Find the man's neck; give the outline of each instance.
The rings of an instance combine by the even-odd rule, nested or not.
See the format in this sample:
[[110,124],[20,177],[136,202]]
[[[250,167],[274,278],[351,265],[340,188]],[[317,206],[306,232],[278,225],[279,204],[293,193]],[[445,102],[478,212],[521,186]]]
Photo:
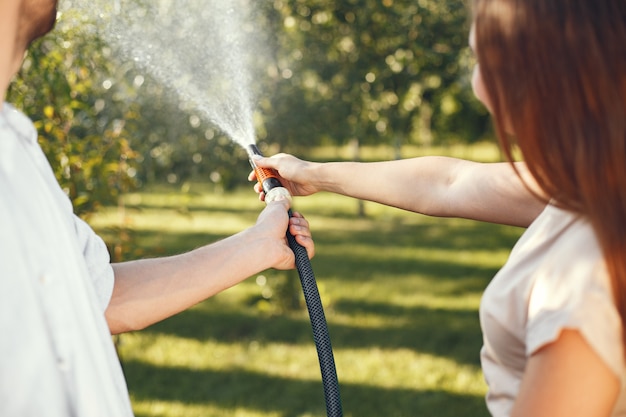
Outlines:
[[0,0],[0,108],[4,101],[9,85],[14,75],[19,69],[23,56],[23,51],[19,51],[18,39],[18,30],[19,12],[21,5],[21,1],[9,0]]

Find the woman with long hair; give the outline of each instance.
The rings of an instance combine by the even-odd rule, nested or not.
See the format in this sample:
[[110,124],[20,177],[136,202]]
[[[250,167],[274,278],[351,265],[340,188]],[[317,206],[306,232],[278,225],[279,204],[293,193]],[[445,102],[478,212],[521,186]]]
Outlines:
[[[479,308],[484,341],[480,359],[488,386],[487,405],[493,416],[575,417],[580,416],[626,416],[625,366],[626,280],[626,0],[474,0],[470,43],[477,57],[472,83],[476,95],[493,115],[500,144],[509,162],[485,164],[443,157],[429,157],[370,163],[310,163],[285,154],[256,160],[258,166],[277,169],[293,195],[307,195],[320,191],[329,191],[434,216],[450,216],[529,227],[512,250],[509,260],[487,287]],[[522,161],[514,162],[514,149],[519,149]]]

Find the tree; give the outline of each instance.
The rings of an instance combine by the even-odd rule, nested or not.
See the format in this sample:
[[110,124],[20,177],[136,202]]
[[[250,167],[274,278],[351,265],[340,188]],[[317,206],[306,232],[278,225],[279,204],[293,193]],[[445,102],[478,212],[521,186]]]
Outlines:
[[52,166],[58,181],[71,199],[77,213],[85,216],[103,204],[114,202],[119,194],[133,187],[135,172],[134,164],[137,154],[133,151],[129,135],[133,123],[137,118],[137,108],[119,97],[117,89],[111,89],[110,76],[113,72],[106,48],[96,38],[87,35],[75,36],[75,29],[62,25],[56,31],[33,45],[30,49],[17,78],[10,86],[7,99],[27,114],[33,121],[39,133],[39,141]]
[[[485,113],[474,101],[465,74],[469,73],[466,56],[469,21],[465,4],[459,0],[384,0],[307,1],[299,0],[274,1],[274,7],[279,16],[274,22],[282,25],[277,36],[278,49],[274,74],[277,94],[271,108],[276,115],[270,128],[286,144],[345,143],[353,137],[365,143],[398,143],[403,140],[426,144],[453,136],[472,141],[485,132],[473,127],[476,122],[483,127]],[[466,129],[458,120],[463,120],[472,129]]]
[[[486,134],[487,114],[472,96],[468,80],[470,58],[466,44],[469,20],[462,0],[276,0],[269,2],[250,2],[256,12],[249,15],[250,23],[230,30],[249,30],[269,48],[250,48],[244,63],[253,76],[254,122],[261,148],[269,154],[282,149],[306,156],[307,147],[319,144],[380,143],[398,146],[404,143],[428,144],[453,139],[472,141]],[[190,179],[210,181],[226,190],[246,182],[245,153],[204,116],[202,110],[182,101],[147,68],[136,65],[132,58],[120,55],[99,37],[93,21],[79,11],[64,12],[55,31],[31,47],[20,74],[9,90],[9,99],[33,118],[39,130],[41,143],[63,188],[68,192],[78,212],[85,214],[103,204],[114,202],[119,193],[148,181],[167,181],[175,183]],[[221,60],[228,49],[219,44],[214,51],[209,44],[195,46],[214,52],[196,57],[197,68],[223,68],[210,62]],[[154,3],[137,1],[128,3],[132,7],[154,7]],[[211,72],[194,74],[195,77],[211,77]],[[200,31],[203,26],[197,21],[193,27]],[[191,20],[202,16],[185,16]]]

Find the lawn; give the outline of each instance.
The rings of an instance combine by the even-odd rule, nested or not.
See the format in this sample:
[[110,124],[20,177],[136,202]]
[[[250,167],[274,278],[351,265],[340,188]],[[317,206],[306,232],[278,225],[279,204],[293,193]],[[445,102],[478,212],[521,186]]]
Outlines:
[[[294,200],[294,206],[309,219],[316,242],[317,255],[312,262],[327,317],[340,385],[344,415],[353,417],[488,416],[484,403],[485,386],[479,364],[481,337],[477,311],[483,289],[505,260],[521,229],[455,219],[436,219],[366,202],[366,217],[358,217],[356,200],[324,193]],[[119,351],[137,417],[212,417],[321,417],[326,415],[319,367],[307,313],[299,294],[297,273],[268,270],[178,315],[142,331],[119,337]],[[236,232],[252,224],[262,206],[250,188],[222,194],[205,184],[194,183],[181,187],[156,186],[125,196],[123,208],[106,208],[89,221],[110,242],[118,242],[134,256],[157,256],[185,251]],[[247,175],[246,161],[242,161],[242,175]]]

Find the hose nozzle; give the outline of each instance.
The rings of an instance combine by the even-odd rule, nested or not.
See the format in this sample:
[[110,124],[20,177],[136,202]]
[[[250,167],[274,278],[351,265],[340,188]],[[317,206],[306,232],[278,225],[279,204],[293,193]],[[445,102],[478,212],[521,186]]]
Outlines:
[[270,202],[276,199],[280,196],[291,199],[291,196],[287,189],[281,184],[278,173],[274,169],[257,167],[253,159],[253,155],[263,156],[257,146],[252,144],[245,148],[249,156],[249,162],[255,172],[257,179],[265,194],[265,201]]

